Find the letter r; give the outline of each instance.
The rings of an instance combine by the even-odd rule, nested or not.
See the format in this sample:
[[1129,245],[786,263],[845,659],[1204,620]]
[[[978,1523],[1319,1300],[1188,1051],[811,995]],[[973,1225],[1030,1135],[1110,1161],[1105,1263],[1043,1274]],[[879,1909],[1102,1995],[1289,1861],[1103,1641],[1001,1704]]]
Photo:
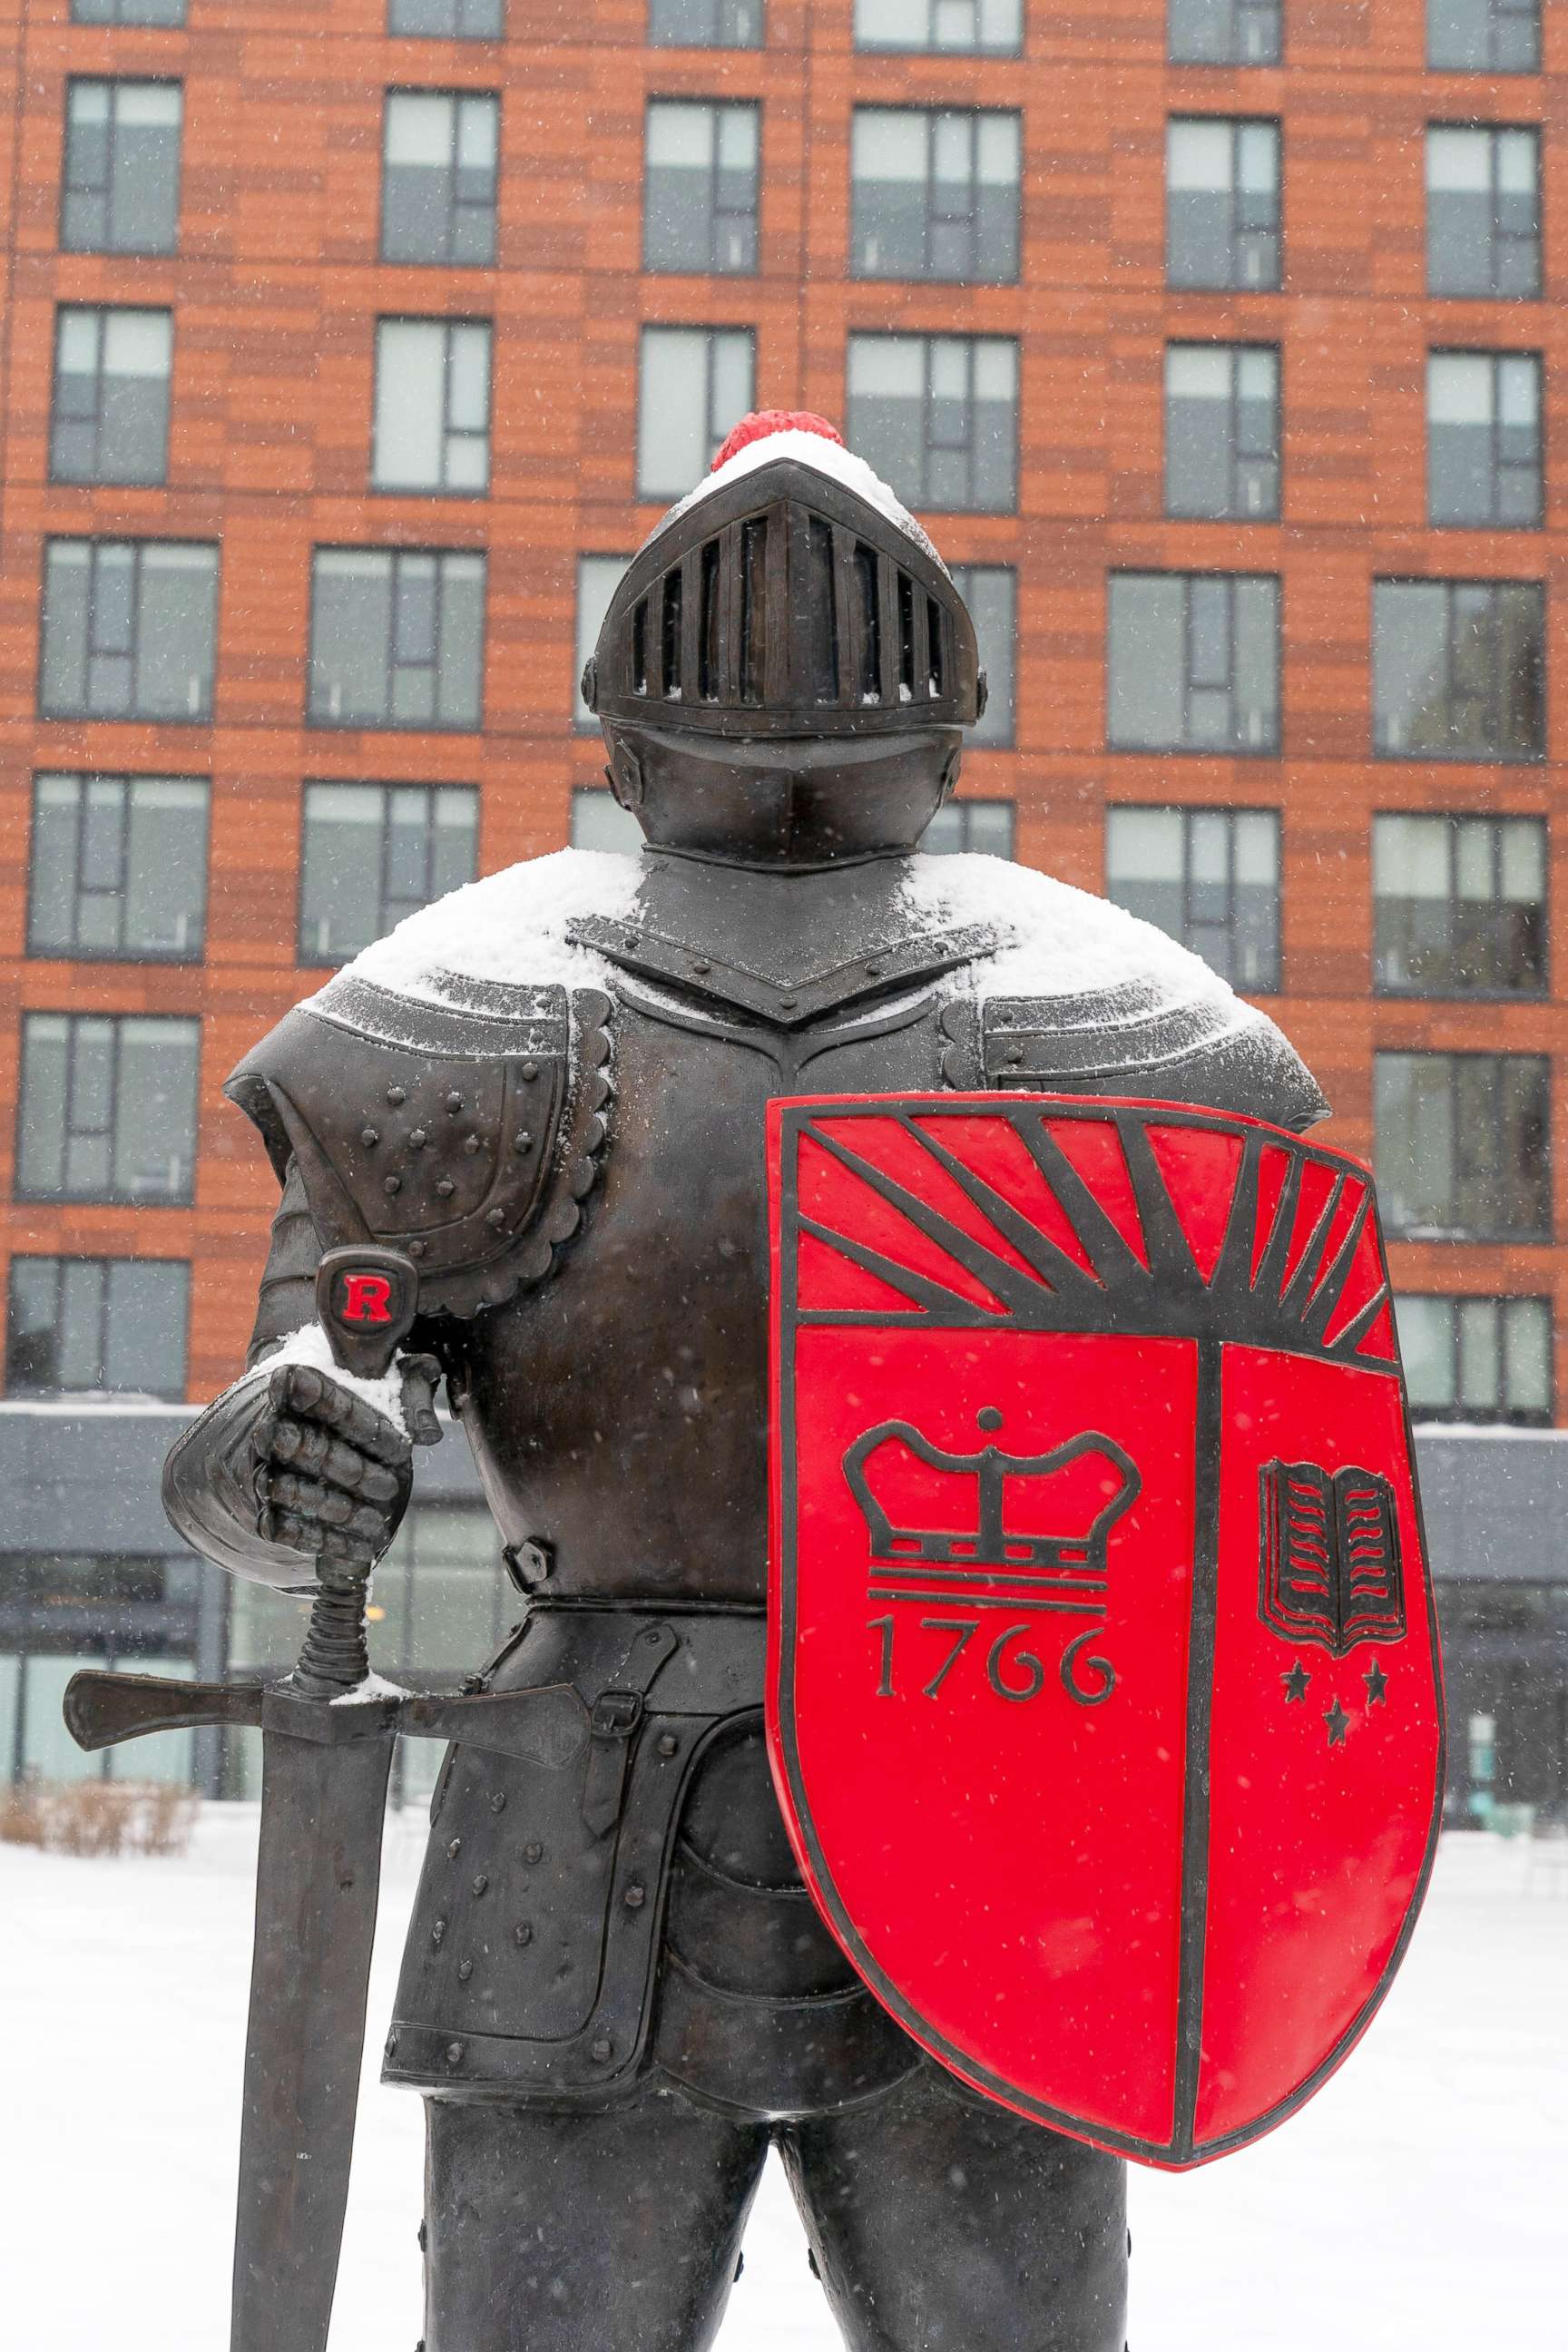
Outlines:
[[344,1322],[362,1325],[384,1325],[392,1320],[390,1309],[391,1284],[386,1276],[377,1274],[348,1273],[343,1277],[344,1298],[342,1312]]

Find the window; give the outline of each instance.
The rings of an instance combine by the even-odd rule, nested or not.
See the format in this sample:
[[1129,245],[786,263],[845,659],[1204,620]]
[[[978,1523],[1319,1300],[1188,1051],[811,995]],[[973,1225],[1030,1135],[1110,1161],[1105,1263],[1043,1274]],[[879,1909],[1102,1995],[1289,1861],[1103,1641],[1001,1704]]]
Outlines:
[[691,489],[705,474],[732,425],[752,408],[754,371],[754,339],[750,330],[644,327],[640,338],[637,495],[643,499],[677,499]]
[[614,591],[633,558],[628,555],[593,555],[578,556],[576,583],[575,667],[574,675],[574,725],[586,731],[597,730],[598,720],[582,698],[581,683],[587,662],[594,653]]
[[87,1391],[131,1392],[176,1399],[184,1396],[186,1374],[189,1266],[181,1262],[16,1255],[11,1265],[6,1353],[6,1387],[12,1398]]
[[480,725],[486,562],[480,553],[322,549],[314,557],[308,716],[310,723],[324,726],[471,729]]
[[1277,289],[1280,283],[1280,207],[1279,128],[1274,121],[1208,117],[1172,119],[1167,127],[1167,282],[1172,288],[1251,291]]
[[1253,66],[1278,64],[1281,58],[1281,0],[1168,0],[1168,55],[1173,63]]
[[389,93],[385,103],[381,257],[393,262],[489,267],[495,260],[500,102],[492,95],[407,91]]
[[1550,1223],[1548,1062],[1543,1055],[1495,1054],[1380,1053],[1374,1055],[1375,1160],[1384,1223],[1390,1233],[1415,1238],[1549,1238]]
[[1269,993],[1280,985],[1279,820],[1275,812],[1163,806],[1112,808],[1107,811],[1106,896],[1199,954],[1221,976],[1238,988]]
[[952,579],[969,611],[976,631],[981,666],[986,674],[988,691],[986,709],[977,727],[967,737],[968,743],[976,749],[1011,746],[1016,730],[1016,574],[1008,566],[951,566]]
[[377,489],[479,495],[489,488],[491,329],[489,323],[387,318],[377,324],[373,484]]
[[1394,1299],[1398,1338],[1412,1412],[1418,1419],[1546,1425],[1552,1420],[1552,1302],[1542,1297],[1443,1297],[1405,1294]]
[[198,779],[49,772],[35,779],[26,950],[33,956],[198,961],[203,953],[206,891],[208,786]]
[[938,811],[920,841],[920,849],[926,854],[979,853],[1010,860],[1015,855],[1016,810],[1011,800],[952,800]]
[[649,0],[648,38],[650,45],[716,47],[755,47],[763,46],[763,0]]
[[1279,519],[1280,430],[1279,352],[1268,346],[1171,344],[1165,353],[1165,507],[1172,517],[1248,520]]
[[1019,262],[1020,121],[1016,113],[864,107],[853,114],[851,268],[857,277],[1004,283],[1016,280]]
[[18,1199],[184,1203],[192,1200],[199,1030],[197,1021],[175,1018],[32,1013],[24,1016],[16,1167]]
[[392,37],[494,40],[501,38],[504,31],[504,0],[389,0],[387,30]]
[[610,791],[603,787],[574,788],[571,805],[571,842],[575,848],[624,855],[637,855],[643,847],[644,835],[636,816],[621,806]]
[[1546,825],[1538,818],[1387,814],[1373,819],[1373,850],[1375,985],[1381,991],[1432,995],[1543,993],[1547,983]]
[[218,568],[216,547],[167,541],[121,541],[56,539],[46,544],[39,710],[44,717],[203,722],[212,716]]
[[1541,294],[1539,135],[1535,130],[1429,125],[1426,135],[1427,236],[1427,291],[1434,296],[1530,299]]
[[1112,750],[1268,753],[1279,750],[1279,583],[1272,577],[1198,573],[1113,574],[1110,583],[1108,740]]
[[1428,521],[1435,526],[1539,528],[1542,520],[1540,357],[1532,353],[1433,352],[1427,362],[1427,459]]
[[1023,0],[855,0],[855,44],[862,49],[923,50],[997,54],[1017,53],[1022,44]]
[[1011,339],[892,334],[852,334],[847,353],[847,441],[911,506],[952,510],[1011,512],[1016,505],[1017,446],[1017,346]]
[[310,782],[304,792],[299,953],[301,963],[342,963],[391,929],[403,919],[475,878],[479,794],[472,788]]
[[50,478],[68,483],[160,484],[166,480],[173,319],[168,310],[64,306],[58,310],[50,443]]
[[644,267],[651,271],[749,275],[758,268],[759,113],[754,104],[654,101],[647,108],[646,137]]
[[1373,652],[1375,749],[1382,754],[1398,757],[1514,760],[1540,759],[1544,750],[1543,594],[1540,584],[1422,581],[1373,583]]
[[71,252],[173,253],[177,241],[183,89],[178,82],[74,79],[68,85],[60,230],[61,247]]
[[89,25],[117,25],[145,27],[180,27],[186,22],[187,0],[71,0],[71,21]]
[[1426,0],[1427,65],[1433,69],[1487,74],[1537,71],[1541,61],[1540,0]]

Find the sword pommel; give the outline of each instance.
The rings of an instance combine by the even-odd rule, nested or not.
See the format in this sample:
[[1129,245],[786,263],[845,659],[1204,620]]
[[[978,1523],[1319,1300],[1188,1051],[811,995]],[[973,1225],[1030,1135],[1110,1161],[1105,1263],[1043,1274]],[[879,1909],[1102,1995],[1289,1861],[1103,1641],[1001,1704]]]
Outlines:
[[343,1246],[328,1252],[318,1264],[315,1292],[318,1318],[329,1336],[334,1356],[344,1370],[361,1378],[379,1379],[388,1372],[397,1349],[414,1321],[417,1307],[418,1274],[412,1261],[399,1251],[369,1244]]

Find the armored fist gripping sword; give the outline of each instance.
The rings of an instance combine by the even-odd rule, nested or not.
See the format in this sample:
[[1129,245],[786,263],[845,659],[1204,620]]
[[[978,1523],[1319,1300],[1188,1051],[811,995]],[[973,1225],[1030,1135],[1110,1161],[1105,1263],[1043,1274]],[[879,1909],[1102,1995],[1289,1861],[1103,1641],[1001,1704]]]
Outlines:
[[[397,1734],[450,1739],[558,1770],[580,1754],[589,1737],[589,1715],[576,1690],[565,1685],[507,1694],[453,1696],[402,1693],[371,1677],[366,1645],[366,1570],[322,1559],[299,1664],[276,1684],[177,1684],[159,1676],[83,1672],[69,1683],[65,1720],[79,1746],[93,1751],[152,1731],[230,1724],[260,1727],[264,1756],[254,1951],[247,2040],[230,2352],[325,2352],[347,2200],[378,1893],[383,1821],[394,1743]],[[316,1310],[341,1368],[363,1379],[385,1375],[416,1314],[418,1276],[409,1259],[390,1249],[350,1246],[328,1253],[316,1275]]]

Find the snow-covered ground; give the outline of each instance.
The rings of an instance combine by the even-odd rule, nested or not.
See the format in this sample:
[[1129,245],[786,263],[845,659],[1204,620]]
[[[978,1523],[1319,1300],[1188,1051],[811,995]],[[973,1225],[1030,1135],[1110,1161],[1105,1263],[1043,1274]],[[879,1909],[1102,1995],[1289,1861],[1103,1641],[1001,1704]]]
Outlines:
[[[1568,2339],[1568,1877],[1531,1876],[1528,1843],[1469,1836],[1448,1840],[1405,1970],[1361,2051],[1310,2106],[1266,2143],[1184,2179],[1134,2171],[1133,2352],[1492,2352],[1491,2347],[1563,2352]],[[0,1998],[4,2025],[5,2341],[32,2352],[219,2352],[225,2342],[255,1817],[252,1808],[209,1808],[185,1860],[79,1861],[0,1846]],[[368,2077],[331,2352],[387,2352],[419,2334],[420,2102],[378,2086]],[[721,2338],[721,2352],[828,2352],[837,2343],[779,2174],[770,2168]],[[377,2049],[420,1850],[422,1823],[413,1813],[391,1822],[370,2040]]]

